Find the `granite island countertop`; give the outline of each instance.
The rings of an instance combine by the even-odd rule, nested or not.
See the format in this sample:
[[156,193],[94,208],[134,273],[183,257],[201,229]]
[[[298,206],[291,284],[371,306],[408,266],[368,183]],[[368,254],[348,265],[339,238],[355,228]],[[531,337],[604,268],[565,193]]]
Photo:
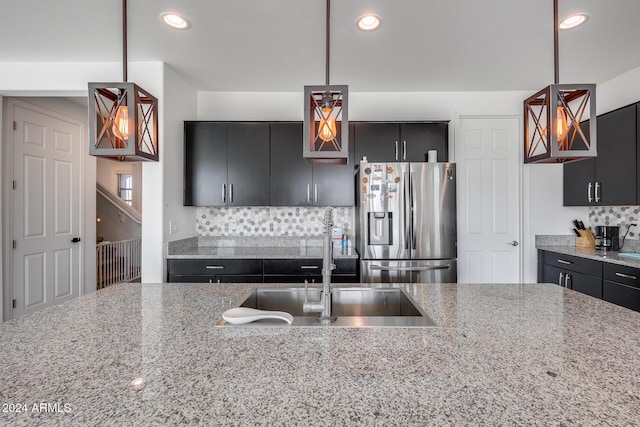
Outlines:
[[[640,314],[552,284],[497,285],[479,284],[402,285],[439,326],[427,328],[352,328],[265,326],[213,327],[224,311],[257,286],[253,284],[130,284],[120,284],[0,325],[0,404],[24,404],[25,412],[0,412],[0,425],[299,425],[304,426],[369,425],[634,425],[640,418]],[[33,411],[33,404],[50,404],[50,412]],[[132,382],[141,377],[142,385]]]

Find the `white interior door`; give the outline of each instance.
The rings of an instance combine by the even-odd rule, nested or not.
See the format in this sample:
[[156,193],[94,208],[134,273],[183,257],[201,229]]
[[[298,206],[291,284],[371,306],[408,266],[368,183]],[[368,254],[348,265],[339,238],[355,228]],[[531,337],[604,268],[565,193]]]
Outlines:
[[455,152],[458,174],[458,281],[462,283],[519,283],[521,279],[521,199],[520,168],[521,160],[520,119],[516,117],[460,117],[456,138]]
[[80,237],[80,158],[79,153],[80,127],[53,115],[46,110],[14,100],[9,104],[14,124],[13,139],[13,235],[14,243],[12,269],[14,306],[12,317],[18,317],[67,300],[79,295],[80,262],[81,244],[72,240]]

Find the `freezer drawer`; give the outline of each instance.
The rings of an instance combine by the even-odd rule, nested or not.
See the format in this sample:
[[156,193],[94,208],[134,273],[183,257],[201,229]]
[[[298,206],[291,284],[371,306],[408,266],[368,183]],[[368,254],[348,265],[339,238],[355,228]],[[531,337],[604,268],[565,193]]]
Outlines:
[[361,283],[368,283],[457,283],[457,264],[456,260],[424,260],[408,261],[386,260],[371,260],[369,261],[361,261]]

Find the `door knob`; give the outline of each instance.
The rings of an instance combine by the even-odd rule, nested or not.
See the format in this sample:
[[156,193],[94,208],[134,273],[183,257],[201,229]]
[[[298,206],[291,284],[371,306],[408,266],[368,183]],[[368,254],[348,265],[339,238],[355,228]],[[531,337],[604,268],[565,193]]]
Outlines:
[[513,246],[515,247],[519,245],[519,243],[518,242],[514,240],[515,241],[509,242],[508,243],[508,244]]
[[77,237],[73,237],[75,238],[72,238],[71,242],[74,243],[80,242],[81,240],[81,238]]

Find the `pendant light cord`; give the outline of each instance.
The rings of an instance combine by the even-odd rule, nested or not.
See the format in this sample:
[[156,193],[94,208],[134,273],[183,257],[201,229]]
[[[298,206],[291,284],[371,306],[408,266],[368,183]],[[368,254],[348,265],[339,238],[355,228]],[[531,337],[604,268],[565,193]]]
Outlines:
[[127,82],[128,77],[127,62],[127,0],[122,0],[122,27],[123,59],[123,82]]
[[330,0],[326,0],[326,26],[325,30],[326,34],[326,47],[325,45],[326,53],[326,84],[328,87],[330,80]]
[[558,17],[558,0],[553,0],[554,14],[554,58],[554,83],[557,84],[559,83],[559,68],[558,64],[559,58],[559,50]]

